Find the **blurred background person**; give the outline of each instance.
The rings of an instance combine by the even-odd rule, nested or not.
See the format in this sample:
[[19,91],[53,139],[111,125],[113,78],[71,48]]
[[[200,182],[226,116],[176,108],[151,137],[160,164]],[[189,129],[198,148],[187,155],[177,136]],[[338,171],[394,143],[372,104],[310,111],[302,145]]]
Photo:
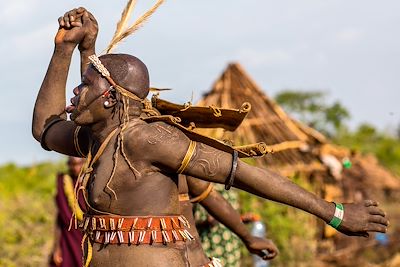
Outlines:
[[82,233],[74,227],[75,222],[70,220],[74,211],[78,220],[82,220],[83,213],[80,207],[84,207],[83,195],[79,195],[79,200],[80,205],[77,205],[77,199],[74,190],[74,186],[83,165],[85,159],[74,157],[68,157],[67,165],[68,169],[67,173],[59,173],[57,176],[57,190],[55,199],[57,215],[55,229],[54,244],[50,259],[50,266],[62,266],[69,267],[82,266],[82,254],[81,247]]
[[[223,266],[236,267],[240,267],[241,259],[240,247],[241,249],[240,239],[227,228],[221,224],[205,211],[205,209],[199,205],[195,205],[194,212],[196,223],[203,247],[204,250],[209,257],[219,258],[221,261]],[[225,191],[223,185],[214,184],[214,189],[219,193],[231,204],[234,209],[239,210],[239,206],[238,193],[234,190]]]

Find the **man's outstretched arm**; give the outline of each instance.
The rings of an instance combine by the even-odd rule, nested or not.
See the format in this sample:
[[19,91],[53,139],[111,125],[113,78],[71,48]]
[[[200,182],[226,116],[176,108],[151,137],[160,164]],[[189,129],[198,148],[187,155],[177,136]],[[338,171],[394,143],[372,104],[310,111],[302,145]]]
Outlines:
[[[333,217],[335,210],[335,205],[320,198],[314,194],[300,187],[288,179],[266,169],[251,166],[239,160],[238,163],[233,185],[238,188],[270,200],[285,204],[301,209],[314,215],[329,223]],[[343,220],[338,230],[349,235],[356,235],[367,236],[369,231],[386,232],[388,222],[383,211],[379,209],[377,203],[373,201],[366,201],[365,203],[355,204],[345,204],[345,211]],[[220,177],[216,175],[212,178],[217,182],[224,183],[230,175],[231,169],[232,156],[228,154],[224,153],[219,157],[221,157],[219,169],[225,169]],[[199,170],[197,162],[207,160],[206,156],[210,156],[208,152],[215,149],[208,147],[204,147],[204,155],[200,150],[190,167],[194,170],[187,170],[191,173],[193,171],[199,174],[203,174],[205,170]],[[207,179],[207,176],[203,176],[202,179]]]
[[[268,170],[252,166],[238,160],[236,168],[232,168],[232,155],[198,142],[194,145],[190,139],[176,128],[163,126],[159,124],[150,124],[143,145],[143,151],[147,151],[146,157],[156,164],[160,164],[164,168],[208,181],[224,184],[229,177],[233,176],[233,186],[267,199],[295,207],[310,213],[320,218],[326,222],[330,222],[335,212],[335,205],[320,198],[295,184],[288,179]],[[366,201],[365,203],[355,204],[345,204],[344,218],[338,230],[346,234],[367,236],[369,231],[386,232],[388,222],[383,211],[377,207],[377,203],[373,201]],[[153,142],[145,142],[150,138]]]
[[[262,257],[265,259],[273,259],[278,254],[278,250],[272,241],[268,239],[253,237],[242,221],[240,215],[224,197],[215,190],[211,190],[210,193],[199,203],[204,207],[208,213],[238,236],[246,246],[249,251]],[[200,195],[206,191],[210,183],[189,176],[187,178],[190,194],[195,197]],[[267,254],[262,251],[267,250]]]

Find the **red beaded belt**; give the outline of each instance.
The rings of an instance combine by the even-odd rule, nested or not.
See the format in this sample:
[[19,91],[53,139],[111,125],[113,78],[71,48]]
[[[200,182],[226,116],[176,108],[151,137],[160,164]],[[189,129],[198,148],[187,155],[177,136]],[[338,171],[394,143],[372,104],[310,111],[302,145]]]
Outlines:
[[132,216],[126,217],[118,216],[86,215],[81,225],[81,226],[88,236],[93,242],[104,244],[135,244],[133,245],[160,243],[166,244],[170,242],[185,241],[189,241],[194,239],[193,237],[186,228],[190,228],[189,223],[185,217],[176,215],[172,216]]

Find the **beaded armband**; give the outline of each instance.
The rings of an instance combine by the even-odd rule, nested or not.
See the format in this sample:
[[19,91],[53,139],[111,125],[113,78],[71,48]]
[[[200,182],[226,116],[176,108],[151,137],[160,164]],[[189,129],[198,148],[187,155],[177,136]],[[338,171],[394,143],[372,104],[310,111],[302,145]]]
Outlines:
[[343,204],[339,203],[334,203],[335,205],[335,212],[333,217],[329,223],[329,225],[336,229],[339,227],[343,219],[344,215],[344,208]]

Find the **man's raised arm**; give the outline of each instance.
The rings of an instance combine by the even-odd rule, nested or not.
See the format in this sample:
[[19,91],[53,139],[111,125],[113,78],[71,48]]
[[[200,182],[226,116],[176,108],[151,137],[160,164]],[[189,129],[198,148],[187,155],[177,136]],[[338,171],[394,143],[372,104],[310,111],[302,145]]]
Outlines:
[[[92,15],[83,8],[78,8],[68,12],[58,20],[59,28],[55,38],[55,48],[46,74],[37,97],[33,113],[32,132],[35,139],[42,143],[44,147],[56,150],[59,152],[75,156],[83,156],[77,155],[72,142],[76,125],[71,122],[64,122],[67,118],[65,110],[66,101],[65,90],[72,55],[74,50],[78,44],[81,55],[82,64],[81,71],[85,70],[88,61],[87,56],[95,53],[95,42],[97,34],[97,23]],[[52,144],[61,144],[59,146]]]

